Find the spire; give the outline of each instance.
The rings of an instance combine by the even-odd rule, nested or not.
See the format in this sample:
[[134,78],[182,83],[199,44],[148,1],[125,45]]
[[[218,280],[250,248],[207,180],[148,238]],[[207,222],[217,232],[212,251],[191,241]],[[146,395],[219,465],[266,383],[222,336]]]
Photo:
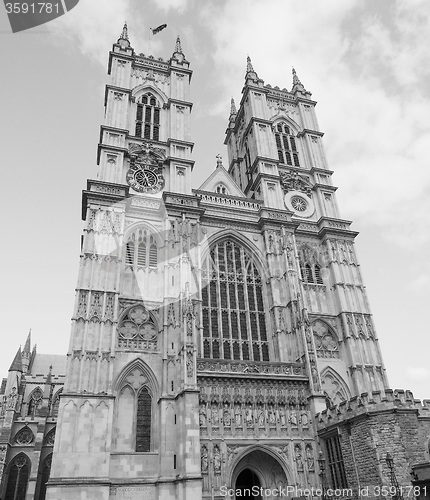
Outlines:
[[263,81],[259,79],[258,75],[254,69],[251,60],[250,56],[248,54],[247,58],[247,62],[245,79],[248,80],[248,79],[252,81],[253,83],[261,84],[265,83]]
[[183,51],[182,53],[181,43],[179,35],[178,35],[176,40],[175,49],[175,53],[181,53],[182,55]]
[[128,33],[128,27],[126,22],[125,22],[120,36],[117,42],[121,47],[123,49],[129,48],[130,47],[130,43]]
[[301,82],[297,75],[296,71],[294,67],[292,67],[293,83],[293,85],[300,84],[301,84]]
[[311,96],[311,93],[307,91],[300,80],[294,67],[292,67],[293,82],[293,86],[291,92],[294,93],[298,92],[306,95]]
[[129,41],[128,32],[127,22],[125,22],[123,27],[121,35],[119,39],[121,39]]
[[11,365],[9,369],[9,371],[17,371],[21,372],[23,371],[22,364],[22,359],[21,348],[20,346]]
[[31,329],[30,329],[22,352],[23,356],[25,354],[29,356],[31,353]]
[[231,105],[230,116],[238,114],[237,113],[237,111],[234,99],[232,97],[231,99]]
[[246,71],[247,73],[251,72],[255,72],[254,71],[251,60],[250,56],[248,54],[247,59],[247,67]]

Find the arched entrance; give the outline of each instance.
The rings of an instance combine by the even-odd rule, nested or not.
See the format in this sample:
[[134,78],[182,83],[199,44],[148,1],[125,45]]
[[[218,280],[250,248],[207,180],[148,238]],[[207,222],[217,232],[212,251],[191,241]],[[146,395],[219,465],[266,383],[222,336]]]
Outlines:
[[261,495],[255,495],[256,491],[260,491],[261,484],[259,479],[257,475],[250,469],[246,468],[241,471],[238,476],[236,480],[236,487],[235,485],[236,496],[245,499],[254,499],[258,500],[262,498]]
[[279,495],[279,489],[285,489],[288,483],[284,465],[279,460],[274,453],[258,448],[245,454],[233,467],[231,479],[231,487],[235,490],[236,496],[236,500],[243,499],[251,499],[266,500],[277,499],[284,495]]

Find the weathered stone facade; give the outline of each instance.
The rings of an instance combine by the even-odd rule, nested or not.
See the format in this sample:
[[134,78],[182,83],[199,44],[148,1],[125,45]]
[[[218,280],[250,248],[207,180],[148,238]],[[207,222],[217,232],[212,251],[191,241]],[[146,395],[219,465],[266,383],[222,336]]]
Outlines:
[[[219,499],[225,497],[225,488],[298,488],[289,497],[307,496],[299,491],[324,486],[351,488],[353,498],[363,486],[411,485],[410,470],[428,460],[429,404],[414,401],[411,392],[390,391],[354,246],[356,232],[341,218],[315,115],[315,103],[294,72],[292,91],[264,84],[248,60],[242,99],[238,109],[233,101],[226,136],[229,159],[225,169],[219,156],[215,169],[199,189],[191,189],[192,173],[189,86],[192,72],[178,40],[172,57],[166,61],[137,54],[130,44],[126,26],[109,56],[109,80],[106,91],[106,111],[99,147],[97,180],[89,180],[83,195],[84,234],[67,364],[59,370],[37,369],[38,354],[30,354],[30,342],[17,356],[2,387],[0,450],[1,500]],[[395,477],[389,474],[386,453],[392,453]]]

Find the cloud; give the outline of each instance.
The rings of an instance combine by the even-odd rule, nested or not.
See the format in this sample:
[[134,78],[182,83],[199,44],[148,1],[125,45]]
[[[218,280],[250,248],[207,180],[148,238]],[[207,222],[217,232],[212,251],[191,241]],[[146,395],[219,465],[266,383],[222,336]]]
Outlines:
[[430,105],[427,86],[430,63],[430,54],[427,48],[430,44],[430,2],[416,0],[413,5],[404,2],[345,2],[337,0],[293,4],[280,0],[261,2],[240,0],[225,3],[222,9],[213,3],[201,12],[202,19],[214,37],[216,49],[213,54],[214,71],[218,75],[213,85],[218,87],[218,100],[211,107],[212,114],[227,116],[231,90],[243,87],[246,54],[250,54],[259,77],[272,85],[291,88],[290,68],[293,63],[304,85],[320,103],[316,113],[321,119],[321,127],[327,137],[326,145],[330,168],[335,171],[334,182],[342,187],[338,195],[342,212],[354,219],[366,217],[367,222],[381,228],[384,238],[400,247],[417,249],[430,243],[429,211],[430,205],[427,195],[430,184],[426,147],[430,142]]

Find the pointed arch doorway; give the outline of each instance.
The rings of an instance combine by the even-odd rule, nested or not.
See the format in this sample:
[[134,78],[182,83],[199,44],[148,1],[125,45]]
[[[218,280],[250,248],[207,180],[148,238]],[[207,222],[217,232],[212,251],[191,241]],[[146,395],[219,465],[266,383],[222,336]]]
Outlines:
[[231,487],[236,491],[235,500],[242,499],[266,500],[279,498],[279,494],[270,495],[268,490],[274,491],[275,490],[285,489],[288,483],[285,467],[277,457],[270,449],[255,448],[239,458],[236,464],[232,464]]

